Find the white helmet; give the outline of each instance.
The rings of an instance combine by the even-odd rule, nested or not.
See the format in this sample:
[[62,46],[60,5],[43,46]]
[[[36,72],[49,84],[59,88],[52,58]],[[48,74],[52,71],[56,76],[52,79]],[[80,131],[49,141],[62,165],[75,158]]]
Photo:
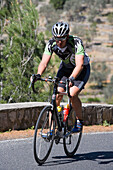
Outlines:
[[68,35],[69,31],[69,27],[68,23],[62,22],[57,22],[57,23],[53,25],[52,30],[52,32],[53,36],[57,37],[58,35],[60,37]]

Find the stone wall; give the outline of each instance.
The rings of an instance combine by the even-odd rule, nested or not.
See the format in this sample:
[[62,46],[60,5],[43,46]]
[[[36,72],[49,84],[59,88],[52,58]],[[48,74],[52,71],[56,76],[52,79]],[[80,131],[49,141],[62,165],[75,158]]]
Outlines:
[[102,123],[106,120],[108,123],[113,124],[113,105],[101,104],[83,104],[83,118],[86,126],[87,125],[95,125],[104,124]]
[[[30,128],[35,125],[40,112],[43,108],[46,105],[50,103],[34,102],[30,102],[28,103],[24,103],[6,104],[0,104],[0,131],[6,131],[10,129],[13,130],[21,130],[25,129]],[[83,104],[83,117],[85,125],[92,125],[97,124],[95,125],[102,124],[104,120],[105,120],[111,124],[113,124],[113,105],[97,104]]]

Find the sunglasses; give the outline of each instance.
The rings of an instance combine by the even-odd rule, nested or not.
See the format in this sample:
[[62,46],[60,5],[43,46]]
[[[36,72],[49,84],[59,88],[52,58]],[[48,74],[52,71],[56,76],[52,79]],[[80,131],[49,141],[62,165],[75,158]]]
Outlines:
[[53,38],[57,41],[65,41],[67,37],[68,36],[64,37],[55,37]]

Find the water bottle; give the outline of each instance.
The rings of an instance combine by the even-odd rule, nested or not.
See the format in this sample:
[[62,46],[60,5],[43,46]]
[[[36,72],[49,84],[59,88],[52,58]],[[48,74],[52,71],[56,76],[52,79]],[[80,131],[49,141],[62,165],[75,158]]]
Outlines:
[[62,111],[62,107],[61,106],[57,106],[57,111],[60,113]]
[[58,116],[61,122],[62,122],[62,107],[61,106],[57,106]]
[[66,122],[69,112],[70,107],[68,103],[67,105],[64,106],[63,115],[64,115],[63,122]]

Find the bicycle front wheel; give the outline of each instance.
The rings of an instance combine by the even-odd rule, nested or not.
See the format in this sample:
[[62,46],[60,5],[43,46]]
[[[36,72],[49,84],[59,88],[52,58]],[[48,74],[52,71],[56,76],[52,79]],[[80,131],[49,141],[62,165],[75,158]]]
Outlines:
[[75,124],[76,118],[75,111],[72,109],[74,108],[72,108],[67,119],[66,124],[64,129],[64,133],[65,137],[63,140],[63,142],[64,150],[67,156],[69,157],[73,157],[77,150],[79,146],[81,140],[82,134],[82,130],[79,132],[75,133],[71,133],[71,131]]
[[34,138],[34,155],[36,162],[40,165],[44,163],[47,159],[49,155],[52,148],[53,143],[54,139],[54,129],[53,131],[54,123],[56,122],[52,121],[52,114],[51,107],[50,105],[45,107],[44,108],[41,112],[37,121],[35,129]]

